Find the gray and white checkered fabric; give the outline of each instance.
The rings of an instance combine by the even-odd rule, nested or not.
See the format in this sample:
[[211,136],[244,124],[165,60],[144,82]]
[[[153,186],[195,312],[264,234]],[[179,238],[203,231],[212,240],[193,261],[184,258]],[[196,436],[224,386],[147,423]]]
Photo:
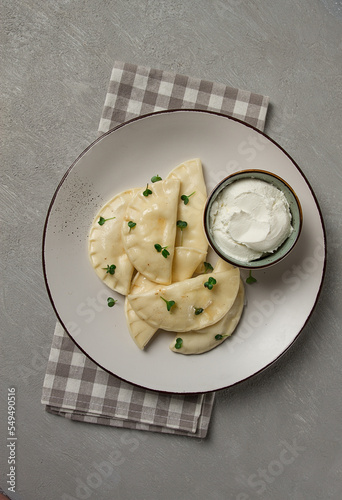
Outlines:
[[[111,426],[191,436],[204,438],[207,434],[216,393],[196,394],[169,394],[146,390],[123,381],[103,370],[79,350],[58,322],[54,334],[42,392],[42,402],[49,412],[74,420]],[[123,122],[144,114],[169,109],[200,109],[219,112],[237,118],[263,131],[269,99],[261,95],[229,87],[225,85],[169,72],[121,62],[116,62],[113,69],[99,127],[99,134],[104,133]]]
[[220,83],[216,83],[166,71],[120,62],[116,62],[113,69],[99,128],[99,132],[106,132],[120,123],[144,114],[169,109],[178,109],[182,108],[207,110],[219,112],[244,121],[260,130],[264,128],[269,100],[268,97],[246,91],[233,88]]

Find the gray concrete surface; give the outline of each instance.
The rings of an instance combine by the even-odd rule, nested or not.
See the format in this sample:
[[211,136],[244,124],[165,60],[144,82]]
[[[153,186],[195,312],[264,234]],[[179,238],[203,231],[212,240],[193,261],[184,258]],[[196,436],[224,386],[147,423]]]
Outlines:
[[[0,217],[1,221],[0,468],[0,484],[5,492],[8,469],[7,426],[7,387],[17,387],[16,493],[10,498],[23,500],[91,498],[104,500],[163,499],[216,499],[325,500],[342,498],[341,399],[342,374],[341,295],[341,39],[342,29],[341,2],[333,0],[181,0],[55,0],[1,0],[1,158]],[[168,69],[269,95],[272,100],[265,132],[287,149],[312,183],[324,216],[328,242],[328,262],[326,278],[318,305],[295,346],[273,367],[253,379],[217,394],[209,435],[203,440],[109,428],[72,422],[46,413],[40,402],[45,366],[55,321],[55,317],[44,287],[41,263],[41,239],[46,212],[54,190],[68,166],[95,137],[114,59]],[[120,459],[112,472],[101,467],[115,451]]]

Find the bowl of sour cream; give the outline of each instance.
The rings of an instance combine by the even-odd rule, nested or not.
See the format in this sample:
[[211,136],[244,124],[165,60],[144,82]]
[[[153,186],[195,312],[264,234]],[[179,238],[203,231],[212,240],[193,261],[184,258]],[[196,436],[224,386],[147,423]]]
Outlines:
[[287,182],[278,176],[270,172],[262,170],[244,170],[230,175],[219,182],[208,198],[204,210],[204,228],[209,244],[221,258],[238,267],[249,269],[261,269],[272,265],[284,259],[294,247],[300,235],[303,219],[301,205],[295,192]]

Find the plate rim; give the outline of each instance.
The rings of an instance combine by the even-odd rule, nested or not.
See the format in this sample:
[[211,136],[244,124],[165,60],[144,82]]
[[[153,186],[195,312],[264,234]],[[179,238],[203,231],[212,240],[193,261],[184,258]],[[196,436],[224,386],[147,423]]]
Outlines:
[[[46,289],[50,302],[59,322],[68,336],[82,353],[104,371],[116,377],[122,381],[142,389],[165,394],[189,395],[193,394],[207,394],[236,386],[264,372],[274,365],[293,347],[312,315],[315,309],[321,294],[326,271],[327,261],[327,252],[326,231],[322,212],[316,195],[310,183],[300,167],[290,154],[276,141],[264,132],[256,127],[237,118],[215,111],[202,109],[182,108],[175,108],[146,113],[121,123],[103,133],[92,142],[82,151],[65,171],[54,192],[48,207],[43,229],[41,255],[44,281]],[[213,115],[239,123],[244,126],[251,129],[260,134],[272,143],[286,155],[303,178],[310,192],[318,211],[320,221],[323,234],[324,254],[322,272],[319,287],[317,291],[316,296],[309,313],[306,318],[302,326],[290,343],[281,353],[266,365],[249,375],[231,384],[221,386],[213,389],[209,389],[198,391],[174,391],[159,389],[154,389],[126,379],[103,366],[85,351],[68,330],[56,308],[50,287],[47,274],[46,263],[45,247],[47,236],[49,219],[57,196],[67,177],[83,156],[105,137],[134,122],[143,120],[150,117],[165,114],[184,113],[196,113]]]

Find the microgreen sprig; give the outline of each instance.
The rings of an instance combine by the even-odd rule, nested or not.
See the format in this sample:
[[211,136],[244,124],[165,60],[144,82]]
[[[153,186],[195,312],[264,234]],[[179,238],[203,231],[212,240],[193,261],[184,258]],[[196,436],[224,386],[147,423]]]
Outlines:
[[213,270],[213,266],[208,262],[204,262],[204,265],[205,273],[210,272],[214,271]]
[[181,239],[180,246],[182,246],[183,242],[183,228],[184,230],[187,226],[188,225],[186,221],[178,220],[177,223],[177,227],[180,228],[181,232]]
[[171,300],[169,301],[164,298],[161,295],[160,297],[166,304],[167,309],[169,312],[174,305],[175,307],[175,301]]
[[224,338],[230,336],[228,335],[217,334],[216,336],[215,334],[215,340],[222,340]]
[[154,247],[157,251],[158,252],[162,254],[164,258],[167,258],[170,253],[167,249],[167,246],[163,247],[159,244],[158,243],[154,245]]
[[148,187],[148,183],[146,186],[146,188],[143,192],[143,196],[147,197],[148,196],[153,193],[152,192]]
[[106,274],[114,275],[115,273],[116,265],[112,264],[113,265],[108,265],[106,266],[108,267],[104,268],[101,269],[106,270]]
[[183,343],[183,339],[181,338],[177,338],[175,343],[175,347],[176,349],[180,349],[181,348]]
[[258,281],[257,280],[257,279],[252,276],[252,272],[250,269],[249,274],[249,275],[246,279],[246,283],[248,284],[252,284]]
[[113,217],[105,219],[104,217],[100,216],[99,221],[98,219],[98,223],[100,226],[104,225],[105,222],[109,220],[115,219],[115,217]]
[[155,175],[151,178],[151,182],[154,183],[162,180],[162,179],[159,175]]
[[194,307],[195,311],[195,315],[197,315],[201,314],[204,310],[203,308],[198,308]]
[[181,197],[181,199],[184,203],[186,206],[189,202],[189,198],[196,193],[194,192],[196,191],[193,192],[189,195],[185,195],[184,193]]
[[117,301],[118,300],[116,300],[113,298],[112,297],[108,297],[107,299],[107,303],[108,307],[113,307]]
[[177,228],[178,226],[181,230],[182,232],[183,230],[183,229],[187,227],[187,223],[186,221],[178,220],[177,223]]
[[212,290],[213,286],[217,283],[215,278],[211,277],[209,277],[208,282],[207,280],[204,284],[204,287],[209,288],[207,289]]
[[128,224],[128,228],[129,226],[130,230],[136,226],[136,223],[132,221],[129,221]]

